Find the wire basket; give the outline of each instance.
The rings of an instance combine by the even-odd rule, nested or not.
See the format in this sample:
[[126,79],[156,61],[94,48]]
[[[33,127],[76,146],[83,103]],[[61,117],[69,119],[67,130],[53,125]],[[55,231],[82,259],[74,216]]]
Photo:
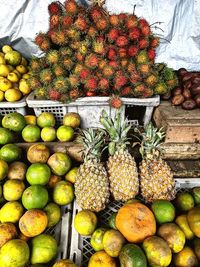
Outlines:
[[[90,243],[90,237],[86,237],[80,236],[72,225],[71,228],[71,236],[70,255],[70,259],[74,261],[77,265],[77,266],[86,267],[90,258],[95,252],[91,246]],[[123,204],[123,202],[115,201],[111,201],[108,205],[106,209],[98,213],[98,217],[102,226],[107,226],[108,220],[112,213],[118,211],[119,209]],[[189,178],[185,179],[176,179],[176,184],[177,192],[183,192],[188,190],[196,186],[200,186],[200,179],[196,178]],[[73,217],[72,222],[74,222],[75,215],[77,214],[80,209],[77,205],[75,201],[74,203],[73,210]]]
[[5,102],[0,102],[0,115],[4,116],[5,115],[13,112],[17,112],[23,115],[26,115],[27,113],[26,108],[27,104],[26,101],[26,97],[23,97],[22,99],[16,102],[9,102],[3,101]]
[[[56,118],[58,124],[62,123],[62,119],[67,112],[75,112],[80,114],[82,123],[82,128],[95,127],[99,127],[100,125],[99,120],[102,110],[106,110],[110,117],[114,117],[115,113],[115,109],[110,107],[109,102],[109,97],[86,97],[80,98],[73,102],[66,104],[60,102],[47,100],[36,100],[34,97],[34,92],[32,92],[27,98],[28,107],[33,108],[36,116],[38,116],[43,112],[50,112],[54,114]],[[123,102],[122,112],[122,116],[128,118],[130,124],[138,124],[145,125],[150,122],[154,108],[160,104],[160,96],[154,96],[154,97],[142,99],[138,98],[121,98]],[[137,110],[141,108],[143,110]]]

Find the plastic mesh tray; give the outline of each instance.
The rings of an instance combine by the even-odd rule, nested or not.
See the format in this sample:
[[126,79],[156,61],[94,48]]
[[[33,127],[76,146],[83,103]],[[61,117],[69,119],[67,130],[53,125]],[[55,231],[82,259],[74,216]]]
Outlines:
[[15,112],[22,113],[20,114],[25,115],[27,114],[26,109],[27,104],[26,101],[26,97],[23,97],[22,99],[16,102],[9,102],[3,101],[5,102],[0,102],[0,114],[3,116],[10,113]]
[[[72,224],[71,229],[71,236],[70,255],[70,259],[71,259],[80,267],[86,267],[90,258],[94,253],[95,252],[91,246],[90,243],[90,237],[83,237],[78,234]],[[106,226],[109,218],[112,214],[112,213],[117,211],[123,204],[123,202],[115,201],[111,201],[113,202],[110,202],[106,209],[98,213],[98,217],[101,225]],[[186,178],[188,179],[176,179],[176,187],[178,192],[185,191],[196,186],[200,186],[200,179]],[[80,209],[79,208],[76,203],[77,202],[74,202],[73,209],[73,218],[72,222],[74,222],[74,220],[75,216]]]

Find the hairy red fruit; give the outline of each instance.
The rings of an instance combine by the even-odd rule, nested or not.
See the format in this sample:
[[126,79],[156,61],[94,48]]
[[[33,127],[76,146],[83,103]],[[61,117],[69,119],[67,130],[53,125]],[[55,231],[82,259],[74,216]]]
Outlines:
[[49,5],[48,6],[48,10],[50,15],[56,14],[60,14],[62,11],[61,7],[59,3],[60,2],[53,2]]
[[128,45],[128,41],[127,37],[122,35],[123,36],[119,36],[116,41],[116,45],[120,47],[124,47],[124,46]]
[[69,28],[73,23],[73,18],[70,16],[67,15],[63,17],[62,22],[62,23],[65,28]]
[[111,97],[109,102],[111,107],[118,109],[122,106],[123,103],[121,99],[117,96],[113,96]]
[[132,40],[138,40],[140,36],[140,31],[138,27],[132,27],[134,28],[130,29],[129,34],[129,38]]
[[139,42],[139,47],[140,49],[144,49],[148,47],[148,41],[145,39],[141,39]]
[[79,77],[83,80],[85,80],[90,74],[90,70],[86,68],[83,68],[79,73]]
[[127,49],[125,48],[119,48],[118,53],[120,58],[123,58],[127,56]]
[[128,16],[128,17],[125,24],[125,28],[130,29],[137,26],[138,22],[137,21],[137,17],[135,15],[132,15]]
[[98,81],[96,77],[92,77],[88,78],[85,82],[84,87],[86,90],[92,91],[96,91],[98,85]]
[[155,56],[156,58],[156,54],[155,50],[151,49],[150,49],[147,51],[148,57],[150,60],[154,60]]
[[107,56],[109,60],[115,60],[117,57],[117,53],[115,49],[113,48],[109,48],[108,51]]
[[134,57],[138,52],[139,48],[135,45],[130,45],[132,46],[129,46],[128,50],[128,54],[130,57]]
[[118,26],[120,24],[120,20],[118,15],[110,15],[109,17],[109,21],[112,26]]
[[74,14],[78,13],[78,6],[76,2],[77,1],[71,0],[67,0],[65,3],[65,8],[67,13],[74,15]]

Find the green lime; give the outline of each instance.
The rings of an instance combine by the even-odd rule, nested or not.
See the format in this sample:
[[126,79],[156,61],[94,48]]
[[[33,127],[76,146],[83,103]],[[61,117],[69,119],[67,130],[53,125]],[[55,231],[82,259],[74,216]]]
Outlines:
[[56,123],[56,121],[54,115],[52,113],[44,112],[40,114],[37,119],[37,125],[42,128],[47,127],[54,127]]
[[4,179],[4,177],[5,179],[8,173],[8,165],[6,161],[5,163],[5,161],[0,159],[0,181]]
[[72,140],[74,136],[74,131],[72,127],[63,125],[61,126],[57,129],[57,136],[58,140],[63,142],[67,142]]
[[194,198],[195,204],[199,205],[200,203],[200,187],[196,187],[192,189],[193,196]]
[[69,182],[65,181],[61,181],[57,183],[53,189],[53,200],[56,204],[61,205],[66,205],[72,202],[74,198],[74,190],[73,185]]
[[41,131],[41,139],[45,142],[51,142],[55,140],[56,138],[56,129],[52,127],[44,127]]
[[4,183],[3,188],[3,194],[4,198],[8,201],[15,201],[20,199],[22,195],[25,188],[25,186],[23,182],[19,180],[11,179],[13,180],[8,180]]
[[17,132],[21,132],[26,125],[26,122],[24,116],[22,114],[15,112],[14,113],[10,113],[5,115],[2,120],[2,125],[3,127],[11,130]]
[[21,158],[22,152],[21,147],[20,149],[17,145],[13,144],[7,144],[3,146],[0,151],[0,159],[1,159],[9,163],[10,163]]
[[157,222],[161,224],[163,223],[172,222],[174,220],[175,216],[175,208],[171,202],[167,200],[157,200],[153,202],[151,207],[154,214]]
[[44,209],[45,213],[46,212],[48,219],[48,226],[46,227],[52,227],[54,226],[60,221],[61,217],[61,208],[55,203],[48,203],[46,207]]
[[29,125],[25,126],[25,127],[22,132],[22,136],[25,142],[35,142],[40,140],[40,128],[38,126],[34,125]]
[[103,237],[105,233],[108,230],[105,228],[97,228],[92,235],[90,242],[90,243],[92,247],[95,251],[100,251],[104,249],[103,242]]
[[79,168],[78,167],[74,167],[68,172],[67,173],[65,176],[65,179],[70,182],[74,184],[76,179]]
[[43,185],[47,184],[49,180],[51,175],[51,171],[48,165],[43,163],[34,163],[28,168],[26,174],[26,178],[29,183],[29,184],[34,185],[38,185],[36,184]]
[[187,211],[194,207],[194,205],[195,205],[193,196],[190,193],[186,192],[182,192],[184,193],[179,193],[177,196],[175,201],[178,208],[183,211]]
[[6,145],[4,144],[12,143],[14,139],[14,136],[12,132],[8,129],[0,127],[0,145]]
[[115,222],[117,214],[117,212],[113,212],[111,216],[109,217],[108,224],[110,228],[117,230],[116,223]]

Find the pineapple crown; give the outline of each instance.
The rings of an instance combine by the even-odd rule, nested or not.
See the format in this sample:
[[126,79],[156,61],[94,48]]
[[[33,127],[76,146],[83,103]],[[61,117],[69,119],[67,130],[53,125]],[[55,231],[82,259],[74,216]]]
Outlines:
[[165,137],[165,133],[163,130],[163,128],[158,129],[153,126],[152,122],[150,122],[150,123],[146,125],[144,133],[142,133],[137,129],[134,131],[138,131],[142,138],[140,150],[140,152],[142,156],[142,158],[147,157],[147,158],[158,157],[160,156],[160,151],[159,147],[163,138]]
[[128,138],[127,135],[130,129],[131,129],[131,125],[128,125],[128,120],[126,119],[122,119],[121,109],[118,109],[115,114],[115,115],[114,119],[111,119],[108,115],[105,110],[103,110],[100,118],[100,122],[104,127],[108,134],[110,138],[110,142],[108,146],[109,153],[110,155],[114,155],[116,151],[123,150],[125,150],[127,145],[129,144]]
[[84,161],[92,160],[96,159],[98,163],[99,162],[101,157],[103,144],[105,139],[105,131],[102,129],[89,128],[87,129],[81,129],[80,132],[80,139],[79,141],[82,145],[83,143],[84,149],[83,155],[84,157]]

